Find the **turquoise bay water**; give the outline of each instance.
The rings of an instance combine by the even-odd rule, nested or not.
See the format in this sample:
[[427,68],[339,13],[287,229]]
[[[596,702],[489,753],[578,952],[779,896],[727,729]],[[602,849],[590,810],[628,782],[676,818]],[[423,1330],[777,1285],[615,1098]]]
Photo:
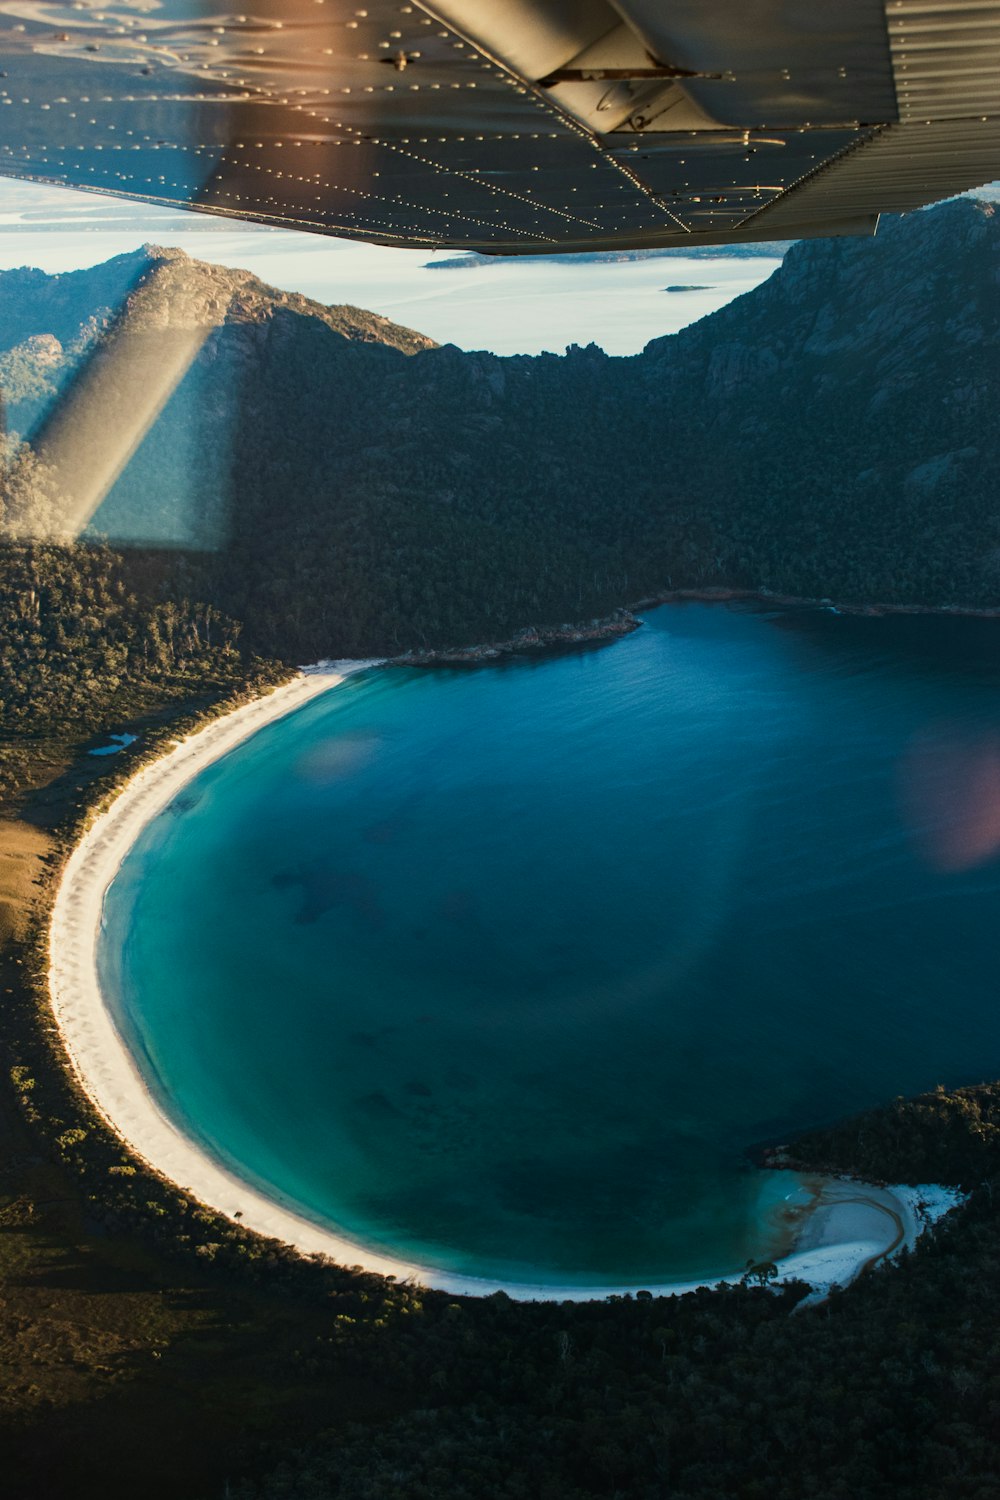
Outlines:
[[1000,1076],[997,961],[1000,901],[1000,622],[935,618],[853,619],[830,612],[691,605],[655,609],[639,633],[604,649],[471,671],[393,669],[364,673],[263,732],[202,774],[141,837],[109,892],[100,957],[108,999],[159,1098],[188,1131],[251,1181],[360,1242],[448,1271],[518,1280],[617,1285],[726,1273],[779,1248],[774,1215],[787,1179],[748,1168],[746,1149],[908,1091]]

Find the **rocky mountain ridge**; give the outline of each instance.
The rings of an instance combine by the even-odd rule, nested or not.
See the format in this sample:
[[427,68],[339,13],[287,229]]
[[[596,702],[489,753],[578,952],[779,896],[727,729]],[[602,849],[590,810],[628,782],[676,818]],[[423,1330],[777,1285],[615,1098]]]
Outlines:
[[[769,281],[698,323],[623,360],[591,346],[556,355],[502,357],[442,346],[350,309],[321,309],[235,273],[163,252],[131,260],[143,272],[114,324],[152,332],[187,320],[208,332],[93,516],[89,531],[131,549],[157,547],[162,570],[180,552],[206,595],[243,620],[262,648],[299,657],[400,651],[508,639],[525,626],[602,617],[635,599],[679,588],[732,587],[847,601],[991,608],[1000,598],[1000,456],[991,432],[1000,366],[1000,217],[991,203],[962,200],[886,223],[875,239],[797,243]],[[127,268],[114,262],[77,275],[74,311],[91,319],[71,376],[74,387],[99,365],[112,409],[127,409],[131,393],[99,321],[99,299]],[[51,380],[55,344],[75,332],[48,314],[69,307],[65,287],[21,282],[17,349],[19,377]],[[46,443],[37,397],[20,395],[12,378],[6,392],[9,425]],[[0,298],[0,335],[13,318]]]
[[137,330],[266,326],[279,312],[314,319],[347,340],[390,347],[408,354],[435,347],[435,341],[375,313],[347,305],[328,306],[298,293],[272,288],[251,273],[193,259],[183,251],[149,243],[94,267],[51,275],[28,267],[0,272],[0,374],[8,404],[21,398],[23,380],[36,401],[40,391],[55,397],[65,378],[103,335],[125,322]]

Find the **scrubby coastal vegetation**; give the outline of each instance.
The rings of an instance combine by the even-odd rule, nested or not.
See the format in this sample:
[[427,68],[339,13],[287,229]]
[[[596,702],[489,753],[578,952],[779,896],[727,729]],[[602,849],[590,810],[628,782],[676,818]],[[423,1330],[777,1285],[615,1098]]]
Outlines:
[[[989,426],[997,379],[996,216],[988,206],[961,202],[893,224],[873,242],[798,245],[764,288],[634,360],[608,360],[596,349],[510,361],[443,348],[353,309],[327,312],[164,251],[65,276],[0,275],[8,444],[0,586],[0,767],[10,830],[36,837],[4,868],[0,1104],[0,1348],[7,1372],[0,1413],[9,1492],[257,1500],[461,1500],[471,1496],[815,1500],[984,1499],[997,1491],[995,1332],[1000,1315],[1000,1084],[931,1093],[794,1142],[797,1162],[883,1180],[961,1185],[970,1201],[900,1263],[793,1317],[801,1292],[745,1286],[668,1301],[639,1296],[583,1306],[453,1298],[295,1256],[212,1214],[130,1158],[67,1076],[46,1005],[45,918],[62,857],[92,806],[184,727],[285,676],[295,659],[469,645],[594,616],[676,588],[763,588],[859,603],[984,607],[998,602],[997,457]],[[191,305],[208,331],[192,364],[81,537],[63,534],[68,471],[51,461],[54,413],[108,352],[129,305],[153,333]],[[105,760],[84,755],[96,734],[139,729],[137,744]]]
[[133,574],[126,582],[121,557],[102,546],[13,543],[3,548],[0,581],[0,700],[3,706],[3,728],[0,734],[0,794],[11,794],[32,783],[32,762],[50,746],[55,753],[66,741],[75,744],[120,725],[141,723],[148,714],[229,693],[240,685],[279,679],[284,669],[240,650],[240,625],[212,605],[172,590],[168,595]]

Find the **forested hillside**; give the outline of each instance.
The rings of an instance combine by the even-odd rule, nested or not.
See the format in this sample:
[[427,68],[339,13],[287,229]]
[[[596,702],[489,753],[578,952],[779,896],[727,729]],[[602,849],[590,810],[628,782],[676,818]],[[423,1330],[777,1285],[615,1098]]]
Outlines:
[[[256,657],[293,661],[505,639],[524,627],[588,619],[665,590],[723,585],[848,601],[979,607],[1000,602],[1000,457],[991,431],[1000,367],[999,218],[992,204],[960,201],[886,224],[874,240],[798,243],[771,280],[712,316],[626,360],[574,345],[562,356],[500,358],[431,342],[374,315],[274,291],[252,277],[150,247],[89,270],[50,277],[34,270],[0,273],[0,370],[8,432],[0,497],[4,734],[43,734],[71,722],[89,734],[129,703],[224,687],[259,669]],[[92,474],[108,473],[93,514],[84,501]],[[129,419],[160,380],[147,420]]]
[[649,387],[682,425],[690,445],[692,481],[724,544],[726,573],[752,585],[860,602],[873,599],[924,604],[987,604],[1000,594],[1000,517],[997,506],[1000,454],[991,433],[1000,372],[1000,218],[993,204],[958,201],[883,224],[874,240],[804,241],[791,248],[779,272],[760,288],[695,326],[648,346],[642,359]]
[[[107,410],[127,407],[135,373],[118,352],[123,328],[152,349],[183,328],[198,329],[198,350],[88,526],[116,547],[183,553],[185,585],[243,624],[247,643],[280,656],[381,652],[486,639],[526,626],[588,617],[668,588],[729,585],[860,602],[980,606],[1000,598],[1000,522],[994,500],[1000,475],[989,423],[997,386],[1000,222],[993,205],[963,200],[884,224],[875,240],[800,242],[769,281],[711,317],[624,360],[574,346],[562,356],[503,357],[442,347],[353,309],[325,309],[173,252],[147,251],[58,278],[23,271],[0,276],[0,374],[5,375],[8,425],[47,458],[62,409],[99,376]],[[179,586],[163,556],[165,588]]]
[[[432,341],[368,312],[347,306],[323,307],[300,295],[275,291],[245,272],[193,263],[182,253],[148,246],[95,268],[52,276],[25,269],[0,273],[0,387],[6,419],[0,491],[0,798],[26,783],[32,752],[53,742],[80,742],[117,723],[136,720],[166,705],[219,698],[244,685],[275,680],[283,669],[259,658],[242,622],[218,602],[218,582],[186,549],[205,542],[231,478],[231,449],[218,444],[220,425],[231,432],[239,419],[238,382],[225,365],[253,359],[285,315],[320,329],[333,343],[412,351],[432,347]],[[102,544],[96,527],[81,541],[70,519],[76,484],[124,429],[141,396],[141,386],[193,327],[204,358],[196,358],[133,465],[126,465],[119,489],[139,496],[142,538],[169,545],[121,552]],[[73,417],[91,390],[83,441],[63,442],[59,462],[53,461],[53,435]],[[226,330],[221,354],[211,343],[214,331]]]

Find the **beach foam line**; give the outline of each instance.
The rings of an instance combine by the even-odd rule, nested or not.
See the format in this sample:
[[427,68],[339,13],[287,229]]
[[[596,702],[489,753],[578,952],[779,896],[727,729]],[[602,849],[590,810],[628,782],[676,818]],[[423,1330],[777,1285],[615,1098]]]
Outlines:
[[[91,825],[69,857],[55,899],[50,926],[49,981],[52,1010],[76,1077],[100,1115],[134,1155],[206,1206],[264,1236],[282,1241],[306,1255],[321,1254],[337,1262],[456,1294],[486,1296],[501,1291],[516,1300],[600,1300],[645,1290],[655,1295],[674,1295],[741,1281],[743,1273],[686,1281],[589,1286],[525,1283],[452,1274],[376,1251],[258,1191],[185,1135],[161,1110],[113,1021],[100,989],[97,956],[104,898],[123,861],[146,825],[200,772],[260,730],[341,683],[348,675],[383,663],[374,661],[326,661],[303,669],[295,679],[184,738],[159,759],[139,770]],[[812,1242],[777,1262],[778,1281],[803,1279],[824,1295],[834,1283],[844,1285],[866,1267],[916,1239],[921,1229],[959,1201],[960,1196],[946,1188],[879,1188],[835,1178],[813,1179],[815,1196],[799,1240]],[[885,1219],[876,1233],[857,1234],[856,1210],[860,1202],[871,1210],[875,1194]]]

